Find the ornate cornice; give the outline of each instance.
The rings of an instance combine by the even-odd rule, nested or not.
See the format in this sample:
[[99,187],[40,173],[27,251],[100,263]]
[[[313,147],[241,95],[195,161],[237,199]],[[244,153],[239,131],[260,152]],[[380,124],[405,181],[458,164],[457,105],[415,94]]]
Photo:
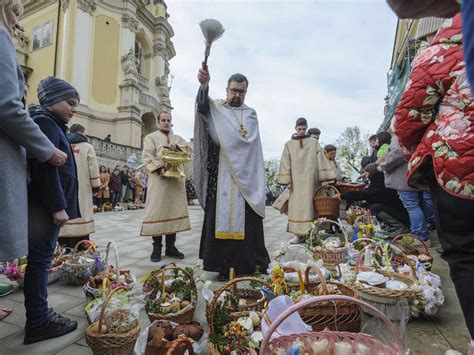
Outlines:
[[135,33],[138,31],[139,26],[139,22],[135,17],[128,14],[123,14],[122,17],[122,23],[124,28],[128,28],[129,29]]
[[132,0],[132,2],[138,7],[136,8],[141,8],[145,7],[150,4],[150,0]]
[[95,0],[77,0],[77,7],[84,12],[89,13],[87,14],[92,15],[96,8],[96,5]]
[[167,61],[173,58],[176,54],[176,52],[173,43],[168,39],[163,39],[162,37],[158,37],[154,39],[153,48],[153,55],[156,56],[160,56],[166,61]]
[[62,0],[61,6],[62,5],[63,12],[65,12],[69,9],[70,5],[70,0]]
[[24,11],[21,17],[20,18],[20,23],[22,19],[38,12],[45,8],[46,8],[52,4],[57,3],[57,1],[55,0],[49,0],[39,1],[29,0],[23,2],[24,7]]

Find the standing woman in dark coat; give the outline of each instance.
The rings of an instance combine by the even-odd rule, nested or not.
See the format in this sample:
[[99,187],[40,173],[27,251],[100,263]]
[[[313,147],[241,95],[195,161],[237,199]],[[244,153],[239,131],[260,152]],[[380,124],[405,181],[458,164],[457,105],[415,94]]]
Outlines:
[[[66,159],[66,155],[55,148],[29,116],[22,101],[25,93],[25,83],[21,68],[16,57],[16,50],[11,38],[17,23],[17,17],[24,11],[20,0],[0,0],[0,72],[2,76],[0,83],[0,150],[1,154],[0,173],[0,199],[3,203],[0,215],[0,261],[10,261],[16,258],[24,256],[27,252],[27,189],[26,150],[32,155],[43,162],[47,161],[53,165],[62,165]],[[0,296],[4,296],[13,290],[13,285],[0,284]],[[9,315],[13,309],[0,309],[0,320]],[[13,180],[15,184],[15,188],[10,187]]]
[[79,101],[79,95],[73,87],[63,80],[52,77],[48,77],[40,82],[38,88],[38,97],[41,105],[30,107],[30,114],[36,123],[54,146],[67,154],[67,162],[59,168],[51,166],[33,158],[29,160],[32,180],[29,186],[28,207],[29,218],[28,253],[28,260],[24,282],[24,288],[26,315],[26,322],[24,343],[29,344],[67,334],[77,328],[77,322],[61,316],[48,307],[47,296],[47,288],[48,270],[51,264],[60,229],[68,220],[80,217],[78,198],[78,184],[75,160],[66,134],[68,129],[67,124],[74,114]]
[[[22,102],[25,90],[25,81],[16,57],[16,50],[11,38],[17,22],[16,17],[22,13],[23,9],[20,0],[0,0],[0,72],[2,76],[0,83],[0,151],[2,157],[0,167],[0,198],[2,202],[2,210],[0,214],[0,224],[2,229],[0,235],[0,261],[8,261],[25,255],[27,251],[27,181],[25,148],[30,154],[42,162],[48,161],[54,165],[62,165],[66,159],[66,155],[55,148],[29,116]],[[16,184],[14,189],[10,187],[13,180]]]

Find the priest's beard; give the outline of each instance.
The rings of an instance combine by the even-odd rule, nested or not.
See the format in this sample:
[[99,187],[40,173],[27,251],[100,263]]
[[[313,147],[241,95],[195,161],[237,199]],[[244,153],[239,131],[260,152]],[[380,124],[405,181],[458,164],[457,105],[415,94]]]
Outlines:
[[235,107],[239,107],[242,105],[242,101],[241,98],[237,97],[234,97],[230,102],[230,106]]

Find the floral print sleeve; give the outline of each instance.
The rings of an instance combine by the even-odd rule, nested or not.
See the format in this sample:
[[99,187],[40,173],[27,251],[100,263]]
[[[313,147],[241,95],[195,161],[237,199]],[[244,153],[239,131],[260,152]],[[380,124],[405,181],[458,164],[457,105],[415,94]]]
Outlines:
[[422,53],[414,65],[402,97],[395,113],[395,132],[399,139],[405,155],[409,157],[414,151],[420,142],[429,124],[435,119],[440,101],[443,97],[446,91],[451,85],[455,78],[450,74],[455,71],[459,61],[459,56],[462,56],[462,49],[460,46],[454,47],[449,47],[447,51],[458,51],[460,55],[443,55],[447,52],[440,43],[436,51],[431,48],[427,50],[431,57],[425,55],[427,53]]

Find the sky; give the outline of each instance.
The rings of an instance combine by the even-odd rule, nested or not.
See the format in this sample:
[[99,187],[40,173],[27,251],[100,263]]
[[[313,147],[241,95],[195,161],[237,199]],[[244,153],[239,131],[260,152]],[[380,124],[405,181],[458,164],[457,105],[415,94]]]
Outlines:
[[213,44],[208,64],[211,77],[210,94],[211,98],[224,98],[228,76],[237,73],[245,74],[249,81],[245,104],[256,109],[259,120],[261,138],[265,159],[279,158],[285,143],[294,131],[295,122],[298,117],[305,117],[310,127],[318,127],[322,130],[321,140],[326,144],[333,144],[345,127],[358,125],[363,133],[375,133],[383,118],[384,98],[387,92],[387,72],[390,65],[397,19],[384,0],[380,0],[167,0],[169,21],[176,35],[172,38],[177,54],[170,62],[171,73],[174,77],[170,94],[173,110],[174,132],[188,139],[193,136],[194,114],[194,102],[199,85],[196,76],[204,54],[204,40],[198,23],[205,18],[214,18],[220,21],[226,30],[223,36]]

